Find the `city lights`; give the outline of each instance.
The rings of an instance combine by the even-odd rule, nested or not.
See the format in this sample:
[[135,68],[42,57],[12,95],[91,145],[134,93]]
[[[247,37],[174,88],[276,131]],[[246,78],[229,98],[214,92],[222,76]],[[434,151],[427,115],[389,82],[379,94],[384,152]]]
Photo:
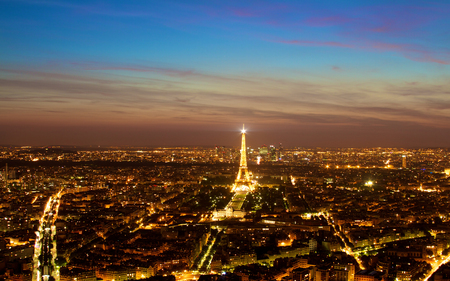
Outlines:
[[450,0],[366,1],[185,1],[181,0],[139,1],[2,0],[0,10],[0,280],[25,281],[197,281],[202,280],[225,281],[446,281],[450,275]]
[[[308,271],[307,275],[336,274],[361,278],[368,274],[383,276],[387,274],[401,278],[414,275],[422,280],[436,274],[449,262],[445,226],[449,222],[445,204],[450,200],[446,191],[446,167],[450,166],[448,152],[434,149],[408,151],[408,169],[403,169],[402,156],[405,150],[387,149],[299,149],[272,145],[259,149],[247,145],[247,135],[242,134],[240,149],[217,146],[213,148],[139,148],[108,150],[83,150],[68,154],[57,150],[44,156],[33,150],[21,148],[7,154],[10,159],[25,159],[31,164],[26,167],[9,166],[8,190],[5,204],[14,205],[14,199],[24,203],[15,217],[4,213],[0,226],[13,230],[29,229],[34,222],[38,227],[35,236],[26,240],[10,239],[7,245],[16,256],[32,257],[35,280],[74,278],[102,278],[106,280],[126,278],[145,278],[156,275],[173,275],[178,280],[197,280],[202,275],[225,271],[227,275],[242,269],[258,268],[252,275],[263,273],[275,278],[289,277],[289,271],[276,272],[276,264],[285,259],[300,267],[289,267],[291,273],[315,267],[317,272]],[[44,169],[33,164],[36,157],[46,164]],[[140,266],[128,263],[130,255],[139,262]],[[390,155],[390,168],[386,169],[386,154]],[[374,256],[380,257],[372,266],[368,261]],[[385,266],[388,262],[399,265],[390,269]],[[20,252],[31,246],[34,252]],[[256,249],[264,251],[258,260]],[[328,267],[317,266],[326,262]]]

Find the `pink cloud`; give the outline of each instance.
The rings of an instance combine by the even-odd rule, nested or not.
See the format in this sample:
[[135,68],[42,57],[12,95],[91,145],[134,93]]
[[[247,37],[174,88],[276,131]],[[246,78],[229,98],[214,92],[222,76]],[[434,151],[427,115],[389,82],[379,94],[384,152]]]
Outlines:
[[390,8],[383,6],[373,7],[366,18],[360,20],[360,24],[356,28],[363,32],[369,32],[391,34],[397,36],[407,36],[409,32],[415,33],[421,32],[416,29],[436,20],[447,17],[447,12],[441,11],[427,12],[425,7],[403,6],[400,8]]
[[306,23],[311,26],[315,26],[319,27],[330,26],[339,25],[354,21],[354,19],[346,17],[336,16],[329,16],[331,17],[311,18],[307,20],[306,19]]
[[[419,55],[418,55],[414,53],[405,53],[404,56],[409,59],[416,61],[423,62],[429,62],[441,64],[446,65],[450,65],[450,59],[446,59],[448,60],[434,58],[431,54],[431,52],[423,52]],[[449,56],[449,54],[446,55]]]
[[405,44],[395,44],[380,42],[368,42],[366,43],[368,47],[376,50],[389,51],[393,50],[396,51],[404,51],[408,49],[409,45]]
[[[422,46],[410,44],[397,44],[381,42],[367,41],[357,42],[349,44],[333,41],[323,41],[301,40],[279,40],[278,43],[305,46],[321,46],[345,48],[358,49],[365,50],[386,52],[389,51],[397,52],[401,54],[406,58],[416,61],[423,62],[429,62],[447,65],[450,64],[450,51],[434,52],[424,49]],[[440,59],[435,57],[443,56],[448,59]]]
[[314,27],[318,27],[337,26],[342,28],[343,33],[354,37],[365,36],[372,33],[383,33],[398,36],[408,36],[410,32],[417,33],[424,32],[417,29],[431,22],[447,18],[449,6],[443,6],[432,9],[428,6],[414,6],[402,5],[398,6],[394,5],[377,5],[346,10],[345,15],[337,14],[331,14],[319,17],[312,17],[305,20],[304,24]]
[[[431,62],[440,64],[449,65],[450,64],[450,52],[440,52],[440,53],[429,51],[418,45],[408,44],[395,44],[379,42],[373,42],[368,44],[368,48],[376,50],[387,51],[396,51],[400,53],[405,57],[412,60],[416,61],[425,62]],[[449,57],[448,59],[439,59],[435,57],[439,55],[442,56]]]
[[246,9],[233,9],[232,11],[235,16],[242,17],[253,17],[258,16],[255,13],[250,11]]

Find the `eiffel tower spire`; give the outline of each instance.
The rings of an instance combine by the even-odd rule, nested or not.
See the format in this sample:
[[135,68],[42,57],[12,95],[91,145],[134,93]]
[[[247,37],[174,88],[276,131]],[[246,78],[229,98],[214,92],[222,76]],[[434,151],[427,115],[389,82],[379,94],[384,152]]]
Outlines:
[[240,164],[238,173],[233,190],[233,191],[240,190],[246,190],[248,191],[252,189],[252,185],[247,165],[247,154],[246,141],[245,134],[246,132],[244,124],[241,133],[242,133],[242,137],[240,154]]

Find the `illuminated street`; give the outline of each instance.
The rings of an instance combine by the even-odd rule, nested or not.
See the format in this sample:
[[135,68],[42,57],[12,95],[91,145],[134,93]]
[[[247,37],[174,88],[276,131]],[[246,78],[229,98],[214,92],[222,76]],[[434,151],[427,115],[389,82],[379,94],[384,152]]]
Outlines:
[[342,233],[342,232],[337,229],[332,217],[327,214],[320,214],[325,216],[328,222],[333,228],[335,233],[341,240],[345,245],[345,248],[342,249],[344,252],[351,256],[355,258],[355,259],[358,263],[359,267],[363,270],[365,269],[360,258],[354,253],[352,248],[350,247],[346,241],[349,239]]
[[191,281],[198,280],[201,274],[197,271],[193,271],[185,270],[187,271],[176,273],[174,274],[176,278],[177,281]]
[[424,280],[425,281],[429,280],[430,277],[443,265],[449,262],[450,262],[450,256],[445,256],[447,257],[441,257],[439,260],[432,262],[432,269],[426,276]]
[[450,281],[450,0],[304,1],[289,0],[229,1],[196,0],[132,1],[104,0],[0,0],[0,281],[355,281]]
[[54,280],[59,281],[59,268],[56,266],[55,261],[57,255],[56,248],[56,238],[55,240],[56,229],[54,224],[57,218],[62,194],[62,188],[58,193],[50,197],[46,206],[42,217],[41,218],[39,228],[36,234],[35,251],[33,261],[33,281],[49,280],[51,277]]
[[[269,149],[249,149],[245,160],[236,149],[212,148],[182,148],[145,150],[83,151],[70,154],[58,151],[42,154],[46,149],[35,152],[20,148],[12,152],[11,158],[41,159],[29,163],[44,162],[44,157],[72,161],[70,166],[58,161],[47,161],[44,166],[22,168],[7,166],[20,174],[9,178],[11,191],[4,196],[4,219],[0,221],[0,226],[7,230],[6,251],[18,263],[24,263],[32,247],[33,280],[92,280],[97,277],[107,281],[135,278],[165,277],[192,281],[206,275],[233,280],[242,276],[259,280],[267,276],[277,280],[284,278],[292,281],[294,272],[305,277],[331,279],[332,275],[353,279],[374,276],[380,278],[394,276],[400,280],[434,280],[429,276],[442,276],[449,258],[438,258],[449,251],[447,227],[450,223],[447,207],[450,195],[445,189],[450,175],[449,162],[441,163],[450,155],[445,150],[411,150],[408,165],[415,169],[385,169],[386,158],[392,159],[389,165],[403,165],[403,150],[373,149],[346,149],[331,151],[319,148],[304,150],[273,147]],[[251,178],[246,180],[245,162],[251,163],[248,173]],[[435,166],[424,170],[424,159]],[[28,229],[36,231],[35,237],[27,237]],[[55,264],[57,240],[60,260]],[[228,154],[235,162],[222,163]],[[381,164],[360,166],[359,162]],[[304,165],[305,158],[316,163]],[[330,160],[340,165],[329,165]],[[244,184],[253,185],[252,191]],[[237,180],[240,167],[241,179]]]

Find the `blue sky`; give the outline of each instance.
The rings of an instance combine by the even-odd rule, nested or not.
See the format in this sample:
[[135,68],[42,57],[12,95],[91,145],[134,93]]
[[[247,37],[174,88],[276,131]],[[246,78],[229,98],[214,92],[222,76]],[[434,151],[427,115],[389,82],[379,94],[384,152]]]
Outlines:
[[249,129],[249,144],[256,145],[282,142],[289,146],[447,146],[450,135],[450,3],[446,1],[240,1],[0,1],[0,125],[9,133],[0,135],[0,144],[41,145],[59,144],[144,145],[238,145],[235,139],[243,122]]

